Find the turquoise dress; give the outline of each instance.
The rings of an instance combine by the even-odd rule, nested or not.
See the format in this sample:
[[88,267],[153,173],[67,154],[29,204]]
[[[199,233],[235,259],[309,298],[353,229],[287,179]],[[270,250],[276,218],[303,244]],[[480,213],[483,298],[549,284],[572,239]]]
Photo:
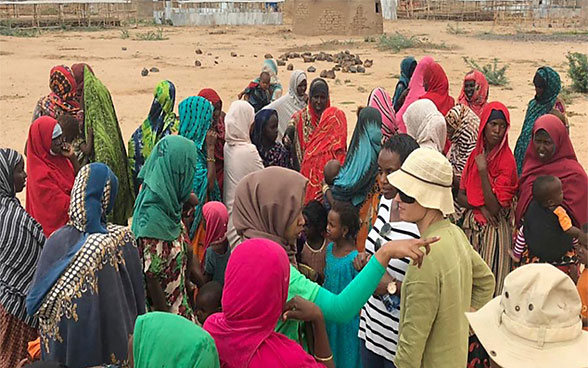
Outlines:
[[[359,324],[359,313],[348,323],[344,324],[340,324],[329,322],[326,323],[327,332],[336,367],[339,368],[360,368],[359,340],[358,336]],[[358,254],[356,250],[341,258],[333,256],[333,245],[332,241],[327,247],[326,254],[325,281],[322,287],[337,295],[353,280],[358,273],[354,267],[352,262]]]

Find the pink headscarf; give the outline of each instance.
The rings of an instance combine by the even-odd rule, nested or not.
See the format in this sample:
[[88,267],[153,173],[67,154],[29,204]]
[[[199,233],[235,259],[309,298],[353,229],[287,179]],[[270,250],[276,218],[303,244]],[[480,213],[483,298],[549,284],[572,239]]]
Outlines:
[[371,92],[368,101],[368,106],[376,108],[380,112],[382,119],[382,133],[385,139],[387,140],[393,135],[400,133],[406,133],[406,129],[402,130],[398,127],[394,110],[394,106],[388,93],[382,88],[378,87]]
[[410,104],[417,100],[426,93],[424,86],[424,76],[427,69],[434,63],[434,59],[430,56],[425,56],[419,61],[411,78],[408,87],[409,91],[401,108],[396,114],[396,120],[400,130],[405,132],[406,128],[403,119],[403,115]]
[[290,268],[288,257],[284,249],[278,244],[266,239],[251,239],[240,244],[232,253],[226,269],[222,305],[223,312],[211,315],[205,322],[204,328],[215,340],[222,368],[243,368],[272,367],[282,368],[293,367],[322,367],[294,341],[273,330],[280,317],[288,295]]
[[225,206],[222,202],[214,201],[209,201],[202,207],[203,215],[206,225],[206,230],[204,244],[204,252],[211,244],[224,241],[226,239],[227,227],[229,217],[228,212]]

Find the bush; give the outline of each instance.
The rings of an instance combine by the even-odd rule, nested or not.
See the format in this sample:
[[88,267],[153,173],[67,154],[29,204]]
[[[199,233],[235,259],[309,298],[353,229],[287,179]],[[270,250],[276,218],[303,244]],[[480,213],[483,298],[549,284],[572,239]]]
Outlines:
[[506,86],[509,82],[506,76],[506,71],[508,67],[508,63],[501,67],[497,64],[499,63],[499,58],[494,58],[491,63],[489,63],[481,67],[476,61],[467,57],[463,57],[466,64],[472,68],[481,71],[490,85],[501,86]]
[[4,36],[8,36],[26,38],[38,37],[41,33],[38,29],[34,28],[16,28],[4,27],[0,27],[0,35]]
[[445,43],[438,44],[427,41],[420,40],[420,39],[413,35],[409,36],[406,36],[398,32],[394,34],[390,35],[383,34],[380,38],[378,43],[378,47],[383,50],[391,50],[395,52],[398,52],[404,49],[414,48],[437,49],[450,49]]
[[581,53],[576,52],[572,53],[568,53],[566,56],[568,60],[569,65],[568,74],[572,80],[572,87],[575,91],[583,93],[588,93],[588,59],[587,55]]
[[130,36],[129,30],[125,29],[121,29],[123,30],[120,30],[120,38],[123,39],[128,39]]
[[140,33],[136,34],[136,40],[151,41],[167,40],[168,38],[164,35],[164,31],[163,28],[158,28],[155,32],[153,31],[149,31],[145,33]]

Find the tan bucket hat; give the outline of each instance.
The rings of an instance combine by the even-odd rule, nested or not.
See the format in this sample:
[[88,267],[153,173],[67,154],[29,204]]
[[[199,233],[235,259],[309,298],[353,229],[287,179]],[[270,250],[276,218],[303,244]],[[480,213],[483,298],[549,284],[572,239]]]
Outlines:
[[505,278],[502,295],[495,298],[478,311],[466,314],[472,328],[492,359],[503,368],[525,367],[542,368],[551,368],[558,367],[573,368],[588,367],[588,332],[582,330],[580,313],[582,305],[577,289],[572,280],[563,272],[550,264],[530,264],[518,268]]
[[402,165],[400,169],[390,174],[387,178],[392,185],[407,195],[416,199],[419,204],[425,208],[436,209],[440,210],[446,216],[454,212],[453,196],[451,189],[453,178],[453,169],[447,158],[437,151],[429,148],[418,148],[411,153]]

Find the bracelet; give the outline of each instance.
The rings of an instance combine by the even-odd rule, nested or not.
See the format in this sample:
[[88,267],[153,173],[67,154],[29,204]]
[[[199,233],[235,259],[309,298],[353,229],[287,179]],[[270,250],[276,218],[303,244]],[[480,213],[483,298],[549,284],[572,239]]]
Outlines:
[[329,357],[325,358],[318,357],[317,355],[314,355],[314,357],[317,361],[321,362],[325,362],[329,361],[333,359],[333,356],[332,353]]
[[324,186],[323,184],[322,190],[323,194],[327,194],[326,193],[330,188],[331,187],[327,184],[325,184]]
[[215,163],[215,158],[214,157],[212,158],[207,158],[207,162]]

